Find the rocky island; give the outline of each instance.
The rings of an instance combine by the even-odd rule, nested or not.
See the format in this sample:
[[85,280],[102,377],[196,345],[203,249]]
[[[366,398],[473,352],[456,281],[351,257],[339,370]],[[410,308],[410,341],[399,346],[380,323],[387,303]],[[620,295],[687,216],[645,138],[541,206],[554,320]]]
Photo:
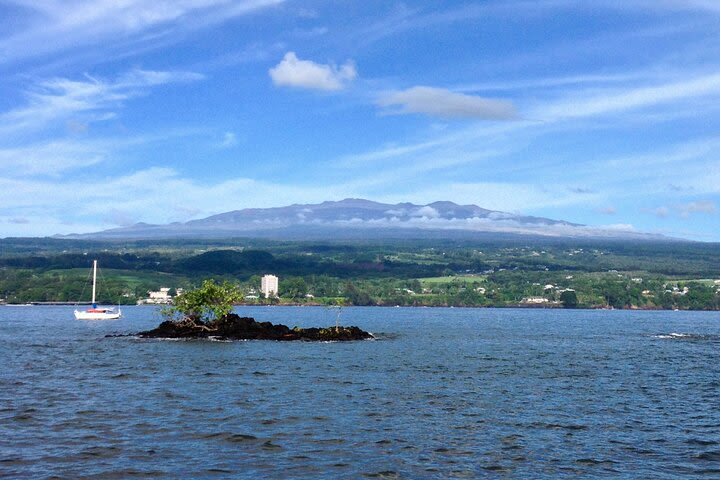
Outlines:
[[240,316],[232,312],[233,306],[242,300],[242,294],[238,286],[227,281],[219,284],[212,280],[205,280],[200,287],[185,292],[175,297],[172,305],[162,311],[166,318],[157,328],[135,334],[142,338],[207,338],[229,340],[266,340],[289,341],[294,340],[317,341],[344,341],[372,339],[373,335],[355,326],[343,327],[338,324],[334,327],[322,328],[290,328],[286,325],[258,322],[254,318]]
[[285,325],[259,322],[249,317],[241,317],[233,312],[217,319],[207,322],[197,319],[186,318],[178,321],[169,320],[162,322],[156,329],[140,332],[136,335],[142,338],[208,338],[228,340],[266,340],[289,341],[295,340],[316,341],[344,341],[372,339],[373,335],[355,326],[348,327],[336,326],[325,328],[302,328],[296,327],[292,329]]

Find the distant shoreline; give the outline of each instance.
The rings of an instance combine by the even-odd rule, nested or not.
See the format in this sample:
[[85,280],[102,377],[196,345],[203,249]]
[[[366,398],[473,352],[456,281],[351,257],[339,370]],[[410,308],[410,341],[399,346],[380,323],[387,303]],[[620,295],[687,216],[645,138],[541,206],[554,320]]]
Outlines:
[[[718,312],[720,310],[706,309],[665,309],[658,307],[637,307],[621,308],[587,307],[565,308],[560,305],[549,306],[543,305],[510,305],[502,306],[494,305],[482,306],[424,305],[348,305],[341,308],[356,307],[369,308],[409,308],[413,309],[434,308],[487,309],[518,309],[557,310],[565,310],[569,311],[578,310],[582,311],[599,310],[634,311],[683,311],[706,312]],[[0,307],[40,307],[63,306],[74,306],[89,305],[89,303],[47,302],[30,302],[28,303],[0,303]],[[315,303],[300,303],[264,304],[254,304],[244,303],[235,305],[237,307],[314,307],[337,308],[337,307]],[[161,307],[164,305],[136,304],[119,305],[122,307]]]

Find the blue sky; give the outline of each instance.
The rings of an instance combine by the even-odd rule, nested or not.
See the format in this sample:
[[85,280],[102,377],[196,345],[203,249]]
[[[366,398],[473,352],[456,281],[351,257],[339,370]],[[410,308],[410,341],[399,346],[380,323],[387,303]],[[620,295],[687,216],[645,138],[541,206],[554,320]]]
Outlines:
[[396,3],[259,0],[58,1],[0,0],[0,237],[95,231],[139,222],[164,223],[194,219],[245,207],[268,207],[356,197],[391,203],[406,201],[422,204],[443,200],[609,228],[638,230],[704,241],[720,241],[720,4],[714,0],[564,0]]

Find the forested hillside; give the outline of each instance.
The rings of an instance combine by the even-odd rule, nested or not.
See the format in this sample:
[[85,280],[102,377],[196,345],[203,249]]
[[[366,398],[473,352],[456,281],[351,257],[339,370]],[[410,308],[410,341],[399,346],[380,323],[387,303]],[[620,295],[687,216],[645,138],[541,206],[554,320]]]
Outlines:
[[281,278],[281,302],[337,302],[338,297],[351,304],[494,306],[506,305],[717,309],[719,304],[720,248],[717,244],[668,242],[580,242],[541,239],[476,242],[423,240],[388,242],[270,242],[263,240],[98,242],[53,239],[0,239],[0,298],[9,303],[81,300],[92,259],[98,259],[103,275],[105,301],[132,303],[163,286],[175,289],[197,285],[203,278],[222,278],[240,282],[251,300],[259,287],[259,276],[270,272]]

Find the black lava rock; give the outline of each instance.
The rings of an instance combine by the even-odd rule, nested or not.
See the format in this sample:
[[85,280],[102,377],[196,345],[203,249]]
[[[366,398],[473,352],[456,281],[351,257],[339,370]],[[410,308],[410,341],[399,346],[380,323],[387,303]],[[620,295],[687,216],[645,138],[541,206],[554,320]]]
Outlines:
[[258,322],[249,317],[241,317],[235,314],[231,314],[208,323],[193,319],[184,319],[180,321],[164,321],[155,329],[138,333],[137,336],[144,338],[213,338],[233,340],[268,340],[289,341],[294,340],[317,341],[343,341],[373,339],[373,335],[355,326],[345,327],[311,328],[304,329],[296,327],[293,329],[281,324],[276,325],[269,322]]

